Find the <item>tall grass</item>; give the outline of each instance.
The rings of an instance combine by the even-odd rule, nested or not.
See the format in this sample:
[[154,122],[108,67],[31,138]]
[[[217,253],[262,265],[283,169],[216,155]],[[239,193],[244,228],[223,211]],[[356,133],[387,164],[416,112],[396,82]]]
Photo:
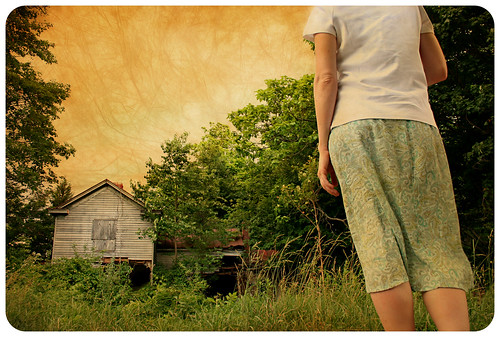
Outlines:
[[[322,242],[322,255],[317,254],[317,247],[305,247],[301,250],[292,250],[287,247],[257,268],[248,266],[240,271],[244,284],[245,292],[209,298],[205,296],[206,282],[187,266],[181,266],[175,271],[156,272],[154,283],[133,291],[124,279],[123,268],[117,266],[107,269],[93,268],[90,260],[64,261],[50,265],[41,265],[33,258],[26,260],[22,267],[8,273],[6,285],[7,317],[12,326],[20,330],[31,331],[248,331],[374,331],[383,330],[369,296],[365,290],[358,261],[354,254],[346,256],[346,260],[340,263],[328,253],[340,242]],[[471,330],[483,330],[493,319],[493,288],[491,285],[469,293]],[[418,330],[436,330],[425,309],[420,295],[415,294],[415,318]]]

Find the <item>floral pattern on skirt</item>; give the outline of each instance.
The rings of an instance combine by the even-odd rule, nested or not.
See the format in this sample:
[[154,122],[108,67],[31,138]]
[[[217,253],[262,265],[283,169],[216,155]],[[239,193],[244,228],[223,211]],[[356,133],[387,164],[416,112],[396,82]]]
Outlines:
[[329,148],[332,163],[336,172],[340,185],[351,235],[362,266],[367,292],[386,290],[408,281],[414,291],[426,291],[441,287],[459,288],[468,291],[473,285],[473,276],[470,264],[462,248],[459,224],[451,178],[445,150],[438,129],[422,122],[406,120],[369,119],[355,121],[333,128],[330,135]]

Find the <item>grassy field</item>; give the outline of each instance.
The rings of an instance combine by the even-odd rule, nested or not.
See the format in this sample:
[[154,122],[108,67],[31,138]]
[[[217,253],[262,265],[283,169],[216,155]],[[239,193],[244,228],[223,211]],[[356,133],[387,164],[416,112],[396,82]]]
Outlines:
[[[19,269],[7,273],[6,288],[6,313],[11,326],[23,331],[354,331],[376,331],[382,328],[368,294],[364,291],[364,285],[355,265],[347,263],[342,267],[319,270],[311,264],[298,266],[289,274],[278,268],[269,268],[254,276],[243,295],[232,293],[225,296],[207,297],[203,294],[208,284],[185,266],[174,271],[158,272],[153,283],[133,290],[128,283],[128,266],[113,265],[96,269],[88,259],[68,260],[53,264],[40,264],[29,258]],[[494,315],[494,299],[493,286],[469,292],[469,305],[472,330],[481,330],[488,326]],[[428,315],[419,294],[415,294],[415,316],[418,330],[436,330]]]

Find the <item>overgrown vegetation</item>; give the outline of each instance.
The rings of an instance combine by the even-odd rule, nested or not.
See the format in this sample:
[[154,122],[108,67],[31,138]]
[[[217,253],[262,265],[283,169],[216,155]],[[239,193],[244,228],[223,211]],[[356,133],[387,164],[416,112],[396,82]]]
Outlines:
[[[147,162],[146,184],[132,183],[135,195],[146,203],[146,215],[155,225],[152,231],[140,234],[155,239],[167,236],[190,238],[198,249],[228,228],[237,228],[250,232],[250,245],[258,244],[261,249],[275,249],[280,252],[266,264],[240,270],[246,293],[214,297],[205,296],[208,285],[195,265],[180,262],[172,271],[155,267],[153,283],[136,290],[129,285],[129,265],[115,264],[101,266],[96,258],[82,257],[49,263],[53,225],[46,211],[47,205],[64,202],[72,193],[65,180],[54,190],[56,179],[50,168],[74,152],[70,145],[56,143],[52,122],[63,109],[59,106],[69,93],[67,85],[43,82],[27,63],[19,63],[20,56],[39,57],[49,63],[55,61],[48,50],[51,44],[36,37],[51,25],[36,23],[44,9],[22,7],[10,15],[7,24],[6,202],[7,276],[7,314],[12,326],[22,330],[377,330],[382,329],[364,287],[352,246],[341,200],[332,198],[319,188],[316,176],[317,141],[312,84],[313,74],[297,79],[286,77],[266,81],[266,88],[257,91],[258,105],[251,104],[228,115],[231,125],[211,124],[199,144],[188,144],[186,135],[178,135],[162,144],[164,156],[159,163]],[[446,147],[453,178],[465,250],[475,270],[476,286],[469,294],[472,330],[480,330],[487,326],[493,317],[494,250],[493,243],[493,46],[494,30],[491,15],[481,7],[426,7],[448,60],[449,79],[430,88],[430,98]],[[420,330],[435,329],[417,295],[416,321]]]
[[[283,250],[259,269],[241,269],[246,288],[244,294],[233,293],[209,297],[205,295],[207,283],[192,265],[180,264],[168,271],[156,267],[153,282],[137,289],[131,288],[128,274],[131,268],[126,264],[111,264],[104,266],[97,263],[98,259],[86,257],[59,260],[52,264],[41,264],[35,255],[26,259],[19,269],[9,272],[7,276],[7,317],[12,326],[23,331],[290,331],[366,331],[383,330],[369,296],[365,290],[358,263],[355,255],[348,256],[345,263],[338,265],[332,256],[323,255],[325,269],[319,268],[317,248],[309,251]],[[492,320],[494,311],[493,298],[493,286],[484,289],[471,291],[468,295],[472,330],[483,330]],[[419,295],[415,295],[416,307],[415,316],[418,330],[435,330]],[[329,251],[327,242],[324,250]]]

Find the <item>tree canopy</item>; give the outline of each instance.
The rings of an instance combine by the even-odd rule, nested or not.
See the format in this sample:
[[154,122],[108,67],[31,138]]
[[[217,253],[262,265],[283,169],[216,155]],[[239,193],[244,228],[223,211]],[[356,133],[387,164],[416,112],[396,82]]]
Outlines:
[[447,60],[448,70],[448,80],[429,88],[430,100],[446,149],[452,175],[465,248],[470,254],[474,250],[478,255],[485,255],[491,244],[491,236],[493,232],[494,152],[494,30],[493,19],[489,12],[482,7],[472,6],[430,6],[426,9],[435,29],[435,34],[439,40]]
[[215,232],[224,235],[222,223],[216,220],[216,215],[221,210],[220,181],[215,175],[211,165],[217,166],[218,157],[215,153],[207,154],[204,148],[187,143],[187,132],[162,144],[163,155],[160,163],[155,163],[150,159],[146,165],[148,169],[145,184],[133,183],[132,188],[135,196],[144,201],[146,208],[145,217],[153,223],[153,227],[144,232],[143,235],[160,242],[166,238],[173,240],[175,247],[175,255],[177,258],[177,240],[188,241],[197,247],[203,247],[215,239]]
[[63,110],[61,103],[69,96],[69,86],[61,83],[45,81],[39,72],[34,70],[30,60],[37,58],[46,63],[51,64],[57,62],[50,49],[53,45],[47,41],[40,39],[40,34],[51,26],[41,20],[45,12],[45,7],[18,7],[9,14],[6,24],[6,114],[5,118],[6,134],[6,235],[8,246],[23,245],[30,251],[50,250],[51,240],[51,223],[47,214],[43,213],[47,200],[51,185],[57,181],[57,177],[53,170],[63,158],[67,158],[75,152],[71,145],[59,143],[56,139],[57,134],[53,124]]

